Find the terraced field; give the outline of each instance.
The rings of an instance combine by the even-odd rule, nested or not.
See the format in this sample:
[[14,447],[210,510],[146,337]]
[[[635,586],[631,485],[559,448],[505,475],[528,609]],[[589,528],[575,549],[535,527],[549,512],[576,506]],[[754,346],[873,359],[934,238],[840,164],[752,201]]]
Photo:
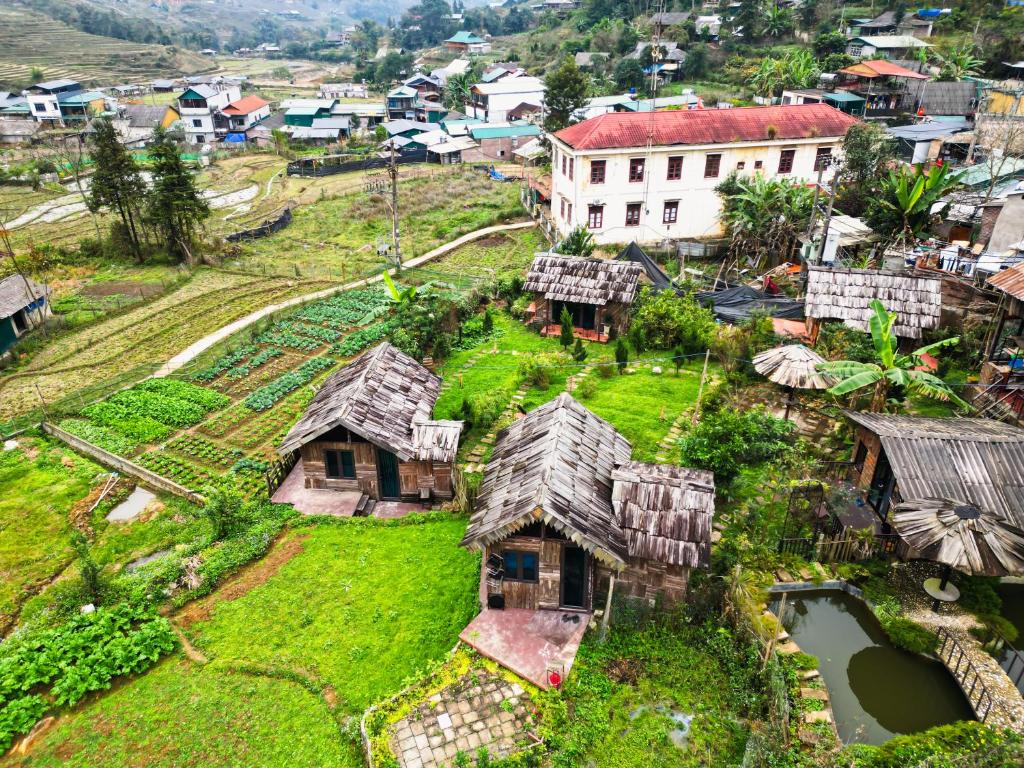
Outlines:
[[22,369],[0,379],[0,421],[5,421],[38,407],[40,395],[49,403],[77,392],[87,387],[144,366],[161,362],[208,333],[254,310],[290,297],[312,292],[330,286],[325,281],[278,278],[259,278],[201,269],[181,288],[136,309],[62,337],[45,348]]
[[42,15],[19,9],[1,7],[0,12],[0,87],[29,85],[33,66],[42,69],[45,79],[72,78],[91,85],[102,85],[143,80],[180,73],[190,74],[211,69],[213,63],[197,54],[156,45],[146,45],[85,33]]

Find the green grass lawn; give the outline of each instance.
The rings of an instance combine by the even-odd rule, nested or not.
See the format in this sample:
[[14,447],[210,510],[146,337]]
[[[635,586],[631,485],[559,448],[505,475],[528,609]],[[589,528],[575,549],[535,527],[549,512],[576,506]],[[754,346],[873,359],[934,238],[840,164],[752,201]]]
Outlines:
[[[670,363],[662,364],[663,374],[652,374],[650,367],[642,367],[633,373],[618,375],[605,379],[595,376],[597,390],[591,397],[578,397],[584,405],[609,422],[633,444],[633,459],[641,461],[653,461],[660,441],[664,438],[675,419],[696,402],[703,360],[686,363],[677,375]],[[713,368],[709,365],[709,377]]]
[[444,656],[477,609],[478,557],[457,546],[465,528],[465,520],[446,518],[421,524],[389,525],[355,522],[311,528],[303,544],[304,550],[281,568],[268,582],[233,601],[218,604],[211,619],[192,628],[196,645],[211,658],[269,665],[302,672],[333,686],[343,710],[356,714],[374,701],[397,691],[405,679],[424,668],[427,662]]
[[65,768],[133,767],[144,768],[278,766],[318,768],[326,765],[353,768],[363,764],[351,746],[340,738],[339,727],[322,699],[294,682],[244,674],[191,664],[177,655],[109,693],[87,701],[39,739],[28,756],[0,761],[3,766],[61,766]]
[[99,466],[44,440],[21,439],[24,448],[0,452],[0,627],[10,621],[25,598],[63,570],[71,560],[69,512],[74,503],[88,494],[94,479],[102,470]]
[[[736,646],[725,630],[705,629],[687,625],[649,624],[640,629],[616,627],[603,645],[592,635],[586,637],[560,700],[549,694],[541,706],[542,731],[551,751],[550,766],[565,768],[585,765],[594,768],[638,768],[657,765],[678,768],[737,765],[741,762],[746,739],[745,709],[756,697],[751,671],[758,661]],[[683,746],[675,745],[668,734],[680,726],[670,717],[674,713],[695,716]]]

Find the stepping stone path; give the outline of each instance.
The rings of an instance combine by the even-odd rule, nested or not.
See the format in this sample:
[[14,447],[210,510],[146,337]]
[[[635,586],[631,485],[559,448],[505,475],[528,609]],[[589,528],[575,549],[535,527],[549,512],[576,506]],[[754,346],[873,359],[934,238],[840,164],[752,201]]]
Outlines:
[[[486,434],[468,454],[465,470],[471,472],[482,472],[484,468],[483,458],[488,448],[496,442],[496,433],[492,431]],[[510,402],[495,422],[499,422],[511,416],[525,398],[529,386],[522,384],[513,395]]]
[[669,461],[669,452],[674,448],[676,441],[680,438],[687,413],[683,413],[676,418],[670,427],[668,432],[659,444],[655,458],[655,462],[664,463]]
[[529,732],[533,725],[528,705],[529,698],[521,686],[507,681],[497,675],[486,673],[467,676],[413,709],[406,718],[392,726],[391,748],[403,768],[435,768],[454,764],[460,751],[475,765],[477,750],[486,747],[492,759],[503,759],[537,742]]

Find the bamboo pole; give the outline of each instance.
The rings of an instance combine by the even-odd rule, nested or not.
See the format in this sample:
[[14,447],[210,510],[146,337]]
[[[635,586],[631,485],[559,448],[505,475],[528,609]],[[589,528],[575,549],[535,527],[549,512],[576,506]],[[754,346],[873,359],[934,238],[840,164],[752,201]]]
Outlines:
[[694,425],[698,422],[700,413],[702,399],[710,354],[710,348],[706,352],[698,393],[691,424]]

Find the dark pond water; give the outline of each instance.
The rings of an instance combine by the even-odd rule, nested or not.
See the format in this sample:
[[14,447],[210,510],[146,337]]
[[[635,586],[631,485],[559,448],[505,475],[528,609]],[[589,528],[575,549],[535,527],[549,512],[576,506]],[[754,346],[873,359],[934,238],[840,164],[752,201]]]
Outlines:
[[1020,690],[1024,693],[1024,584],[1001,584],[997,590],[1003,601],[1002,613],[1018,630],[1018,638],[1013,644],[1017,651],[1005,649],[1000,660],[1002,666]]
[[842,591],[790,593],[788,597],[784,625],[801,649],[819,658],[819,668],[829,692],[840,738],[846,743],[880,744],[895,735],[920,731],[933,726],[974,718],[973,713],[953,678],[941,663],[894,648],[888,641],[870,610],[863,602]]

